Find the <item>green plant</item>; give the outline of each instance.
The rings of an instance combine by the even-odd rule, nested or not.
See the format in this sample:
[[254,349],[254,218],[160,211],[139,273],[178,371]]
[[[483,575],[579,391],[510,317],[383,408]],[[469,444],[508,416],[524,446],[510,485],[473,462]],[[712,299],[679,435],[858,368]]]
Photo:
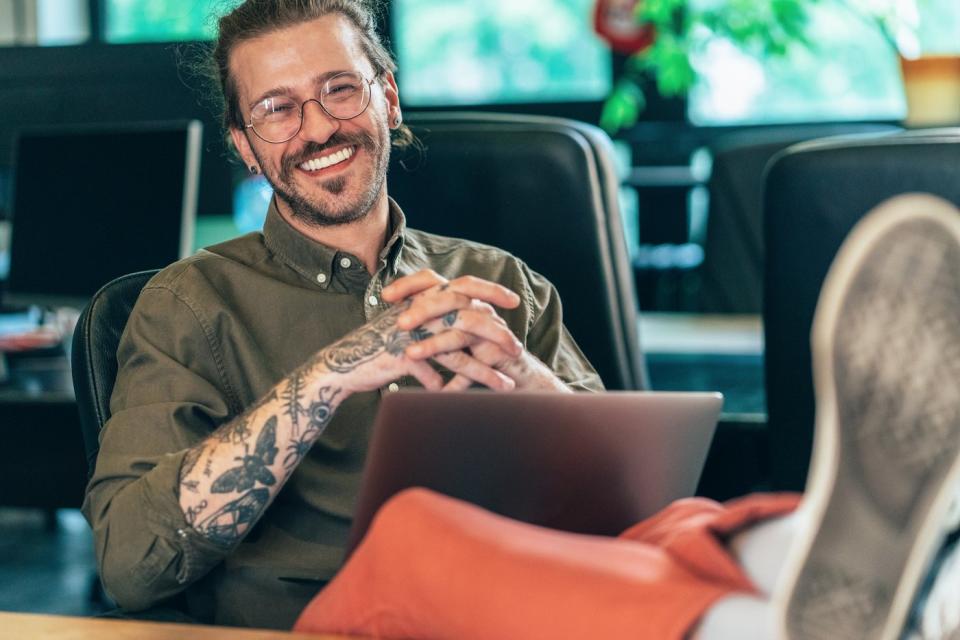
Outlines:
[[809,6],[823,0],[645,0],[638,6],[636,17],[638,22],[652,25],[656,34],[650,46],[630,56],[626,61],[624,71],[607,100],[601,118],[601,126],[612,133],[636,123],[647,102],[642,89],[646,78],[652,78],[659,94],[664,97],[683,96],[695,82],[697,74],[693,61],[712,39],[724,38],[746,53],[760,57],[785,56],[793,46],[805,46],[809,44],[806,33]]

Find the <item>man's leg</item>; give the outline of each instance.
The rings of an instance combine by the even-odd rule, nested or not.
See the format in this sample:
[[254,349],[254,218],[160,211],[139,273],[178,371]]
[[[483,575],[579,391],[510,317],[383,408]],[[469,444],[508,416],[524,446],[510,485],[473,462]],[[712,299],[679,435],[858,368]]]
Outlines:
[[906,615],[932,558],[943,539],[946,516],[960,472],[960,212],[943,201],[924,196],[906,196],[889,201],[863,219],[847,239],[832,266],[818,304],[813,333],[814,372],[818,411],[813,459],[802,511],[802,530],[791,552],[775,596],[783,630],[789,638],[840,640],[845,638],[894,640],[902,634]]
[[[757,519],[785,513],[795,506],[796,496],[755,497],[724,506],[705,500],[680,501],[617,539],[552,531],[503,518],[480,508],[424,490],[412,490],[397,495],[382,508],[367,536],[335,580],[307,608],[296,625],[298,631],[336,632],[387,637],[482,639],[650,638],[679,640],[686,637],[713,602],[732,592],[751,593],[753,586],[726,551],[721,538]],[[730,639],[744,637],[741,626]]]

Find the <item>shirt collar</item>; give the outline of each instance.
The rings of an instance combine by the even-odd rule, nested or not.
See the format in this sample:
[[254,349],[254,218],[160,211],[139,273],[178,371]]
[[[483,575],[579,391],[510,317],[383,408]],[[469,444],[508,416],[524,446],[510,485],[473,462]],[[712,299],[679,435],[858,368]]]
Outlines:
[[[275,195],[271,200],[263,228],[263,233],[266,246],[284,262],[298,273],[323,289],[329,287],[335,267],[335,262],[342,253],[337,249],[313,240],[296,230],[278,211]],[[405,216],[392,197],[389,201],[389,216],[392,232],[380,255],[381,266],[385,265],[389,276],[396,274],[405,241],[406,223]]]

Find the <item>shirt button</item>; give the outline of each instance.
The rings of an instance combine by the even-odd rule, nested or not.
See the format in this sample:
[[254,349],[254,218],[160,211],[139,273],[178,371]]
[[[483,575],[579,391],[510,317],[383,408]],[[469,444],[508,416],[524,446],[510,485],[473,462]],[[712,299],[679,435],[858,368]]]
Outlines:
[[396,383],[390,383],[388,387],[388,391],[392,393],[395,393],[399,391],[399,385]]
[[322,284],[326,282],[327,280],[327,276],[326,274],[321,272],[316,277],[317,281]]
[[378,298],[375,296],[371,295],[368,299],[367,301],[370,306],[377,306],[379,303]]
[[340,264],[342,268],[346,269],[350,268],[350,267],[352,263],[350,259],[345,257],[340,260]]

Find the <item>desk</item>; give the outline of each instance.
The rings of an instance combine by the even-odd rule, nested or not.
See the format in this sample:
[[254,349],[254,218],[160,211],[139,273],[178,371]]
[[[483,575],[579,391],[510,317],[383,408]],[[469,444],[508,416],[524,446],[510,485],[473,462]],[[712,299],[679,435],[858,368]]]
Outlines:
[[69,364],[64,355],[32,357],[27,354],[8,354],[8,378],[0,386],[0,424],[4,462],[0,467],[0,506],[33,507],[50,509],[79,507],[87,478],[86,462],[73,390]]
[[277,631],[242,629],[231,627],[218,627],[93,618],[85,618],[0,612],[0,639],[5,640],[219,640],[344,640],[351,640],[344,636],[296,634]]

